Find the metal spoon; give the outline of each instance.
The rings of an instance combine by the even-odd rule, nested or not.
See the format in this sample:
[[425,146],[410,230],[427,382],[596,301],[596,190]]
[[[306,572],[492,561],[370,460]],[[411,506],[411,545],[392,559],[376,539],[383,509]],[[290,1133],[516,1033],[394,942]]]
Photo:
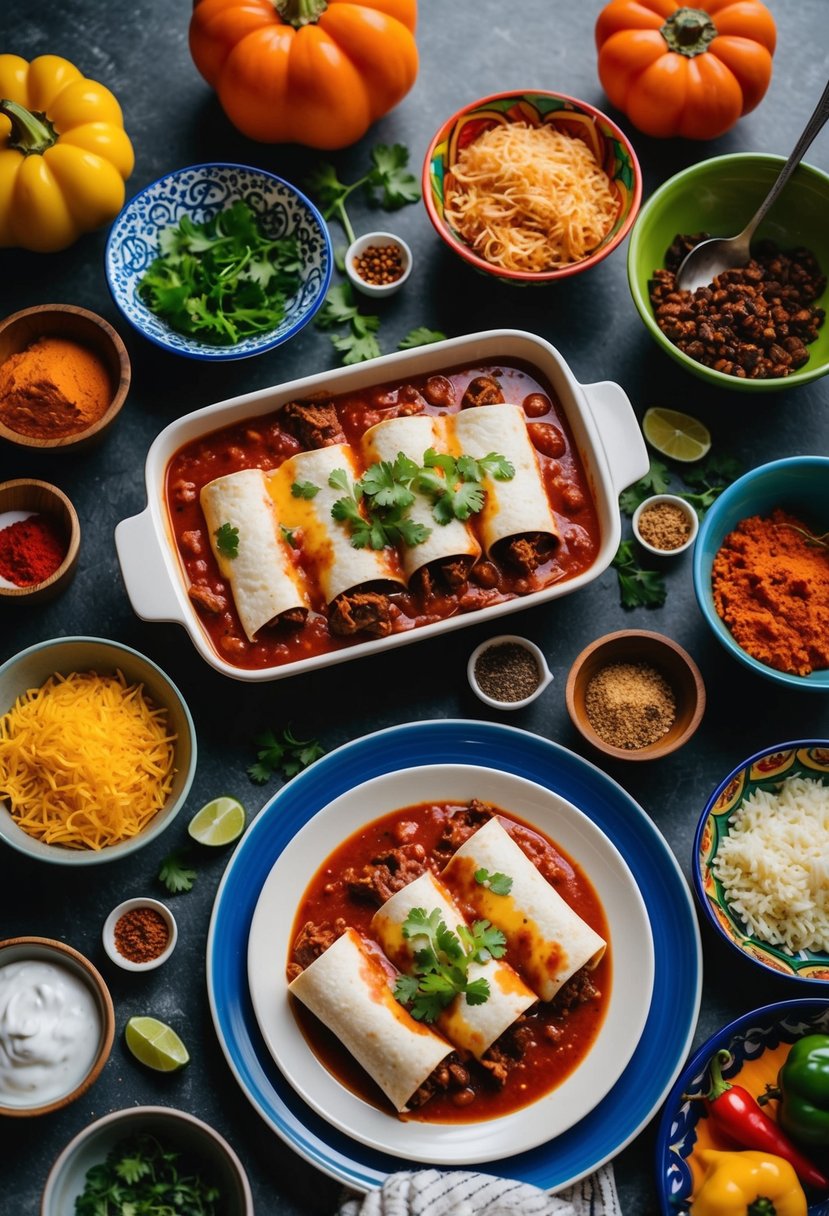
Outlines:
[[692,291],[701,286],[709,285],[718,274],[727,269],[746,265],[750,259],[750,241],[756,229],[780,194],[808,148],[829,117],[829,82],[792,152],[763,202],[741,233],[732,237],[715,237],[699,243],[684,258],[677,271],[676,280],[678,289]]

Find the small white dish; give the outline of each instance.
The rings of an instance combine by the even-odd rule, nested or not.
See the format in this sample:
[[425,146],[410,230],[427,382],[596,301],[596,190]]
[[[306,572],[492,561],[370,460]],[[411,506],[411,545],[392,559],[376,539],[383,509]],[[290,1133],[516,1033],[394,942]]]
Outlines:
[[[127,971],[142,972],[157,968],[169,959],[176,945],[178,933],[176,921],[171,911],[162,902],[150,897],[134,897],[121,902],[110,913],[104,923],[102,934],[103,945],[108,956],[115,964]],[[126,914],[138,908],[148,908],[158,913],[166,923],[168,934],[167,944],[162,952],[154,957],[142,962],[131,960],[120,952],[116,945],[115,931],[117,923]]]
[[[679,496],[670,494],[657,494],[647,498],[637,507],[632,518],[632,526],[635,537],[639,543],[647,552],[660,557],[671,557],[679,555],[689,549],[695,541],[699,528],[699,519],[696,512],[688,502]],[[662,503],[673,505],[680,509],[689,521],[690,530],[687,540],[681,545],[671,549],[658,548],[644,539],[640,531],[639,525],[642,514],[651,507],[657,506]]]
[[[480,700],[489,707],[501,710],[515,710],[523,708],[532,703],[547,687],[553,679],[544,655],[538,646],[529,640],[517,635],[498,635],[482,643],[473,650],[467,663],[467,676],[470,687]],[[476,670],[479,660],[486,651],[494,647],[510,644],[519,646],[528,652],[535,661],[538,671],[538,684],[530,694],[518,700],[503,700],[492,697],[481,688]]]
[[[412,270],[413,260],[411,249],[401,238],[391,233],[375,231],[365,234],[357,238],[347,249],[344,262],[347,276],[352,285],[359,291],[367,296],[378,298],[384,298],[396,293],[408,278]],[[355,266],[355,262],[371,247],[384,248],[394,246],[400,250],[402,274],[390,283],[374,284],[361,277]]]

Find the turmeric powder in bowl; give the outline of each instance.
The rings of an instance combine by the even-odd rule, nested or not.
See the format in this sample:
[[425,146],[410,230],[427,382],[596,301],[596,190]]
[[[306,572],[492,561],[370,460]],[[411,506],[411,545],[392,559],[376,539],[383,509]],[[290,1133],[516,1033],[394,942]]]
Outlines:
[[84,431],[104,415],[113,398],[113,386],[107,368],[99,356],[90,348],[69,338],[58,336],[44,336],[31,343],[23,350],[8,357],[0,367],[0,419],[9,429],[29,438],[54,440]]
[[753,516],[744,519],[725,537],[712,565],[712,590],[715,609],[739,645],[755,659],[775,669],[801,676],[829,667],[829,552],[825,536],[817,536],[804,521],[776,507],[768,518]]

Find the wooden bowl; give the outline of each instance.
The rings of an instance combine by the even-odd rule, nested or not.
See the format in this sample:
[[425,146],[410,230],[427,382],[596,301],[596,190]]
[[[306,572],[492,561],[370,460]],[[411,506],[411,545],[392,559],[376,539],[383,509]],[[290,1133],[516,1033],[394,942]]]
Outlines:
[[36,306],[11,315],[0,322],[0,367],[10,357],[24,350],[33,342],[44,337],[59,337],[73,340],[93,351],[103,362],[109,374],[112,390],[112,396],[109,406],[101,417],[82,430],[55,438],[38,438],[25,435],[12,429],[0,420],[0,437],[18,446],[35,449],[79,448],[99,439],[120,411],[127,396],[131,377],[130,361],[123,341],[109,323],[93,312],[73,305],[54,304]]
[[44,481],[25,478],[0,483],[0,517],[7,512],[16,511],[40,514],[50,517],[66,540],[66,551],[62,563],[49,577],[38,583],[25,586],[0,585],[0,602],[17,600],[29,604],[50,599],[65,589],[74,575],[79,554],[81,532],[77,514],[70,500],[58,487]]
[[[574,725],[589,743],[604,754],[618,759],[638,761],[661,758],[683,746],[697,729],[704,713],[706,697],[702,677],[694,661],[686,651],[670,638],[654,632],[635,630],[623,630],[599,638],[584,649],[571,666],[565,690],[566,705]],[[589,682],[603,667],[614,663],[643,663],[657,670],[671,687],[676,701],[676,716],[668,732],[655,742],[640,748],[621,748],[605,742],[592,726],[586,713],[585,696]]]

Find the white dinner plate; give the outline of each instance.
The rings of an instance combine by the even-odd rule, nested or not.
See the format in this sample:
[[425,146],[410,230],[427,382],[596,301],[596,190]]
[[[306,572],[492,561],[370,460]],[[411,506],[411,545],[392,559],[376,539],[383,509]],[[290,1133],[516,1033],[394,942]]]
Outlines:
[[[248,979],[255,1016],[269,1052],[296,1093],[330,1124],[369,1147],[412,1161],[455,1166],[488,1162],[525,1151],[568,1131],[596,1107],[615,1085],[636,1049],[650,1009],[654,975],[654,949],[648,914],[633,875],[615,845],[585,814],[551,790],[509,773],[470,765],[449,764],[401,770],[365,781],[321,808],[286,846],[268,874],[255,907],[248,942]],[[488,802],[545,833],[581,868],[597,892],[610,930],[611,994],[604,1021],[586,1058],[556,1089],[519,1111],[498,1118],[451,1125],[399,1118],[394,1112],[377,1109],[342,1085],[312,1052],[292,1013],[285,975],[297,907],[316,870],[337,845],[366,824],[397,809],[427,801],[464,803],[473,797]]]

